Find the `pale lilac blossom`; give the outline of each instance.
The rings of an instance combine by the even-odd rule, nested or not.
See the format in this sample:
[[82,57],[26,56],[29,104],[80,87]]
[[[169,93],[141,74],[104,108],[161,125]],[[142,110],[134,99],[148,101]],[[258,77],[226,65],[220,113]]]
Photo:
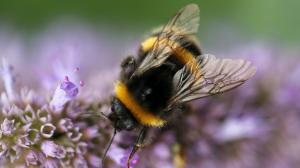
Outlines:
[[14,120],[10,120],[6,118],[5,118],[1,125],[1,130],[0,130],[2,135],[4,135],[9,136],[13,134],[13,133],[16,129],[15,122]]
[[52,99],[50,103],[50,107],[53,108],[54,111],[59,112],[63,109],[64,105],[75,98],[78,94],[79,92],[79,88],[83,86],[83,81],[78,81],[80,82],[76,84],[70,80],[69,76],[65,76],[65,78],[63,82],[57,87],[55,91]]
[[256,138],[267,133],[267,129],[263,123],[263,121],[257,117],[253,115],[249,116],[245,116],[237,118],[231,117],[233,118],[229,118],[222,123],[217,130],[213,135],[215,139],[216,140],[220,142],[225,142],[239,140],[250,138]]
[[16,81],[12,66],[8,64],[7,60],[4,58],[3,57],[2,62],[1,73],[5,88],[7,96],[10,100],[14,100],[18,97],[16,97],[15,88],[15,83]]
[[[7,95],[7,89],[1,93],[1,103],[2,112],[0,116],[0,150],[1,160],[0,165],[8,167],[30,167],[34,166],[41,167],[89,167],[93,164],[88,160],[89,156],[99,154],[97,148],[91,148],[91,146],[99,146],[91,142],[87,143],[88,139],[82,139],[83,131],[87,126],[84,121],[69,115],[65,110],[75,111],[76,108],[91,109],[89,106],[73,104],[69,104],[67,109],[62,109],[68,103],[75,101],[79,90],[76,90],[83,86],[83,82],[79,82],[75,85],[70,78],[66,78],[64,83],[59,88],[62,94],[55,93],[51,101],[48,104],[46,98],[40,97],[38,101],[35,92],[17,88],[15,83],[10,83],[14,85],[15,96],[21,99],[10,99]],[[51,105],[61,104],[59,111]],[[89,122],[90,126],[97,127],[97,122]],[[99,139],[99,134],[95,133],[94,138]],[[23,159],[24,163],[19,162],[19,159]]]
[[55,158],[61,159],[65,157],[66,155],[66,151],[63,146],[57,144],[52,141],[44,141],[41,146],[41,149],[46,156],[49,156]]

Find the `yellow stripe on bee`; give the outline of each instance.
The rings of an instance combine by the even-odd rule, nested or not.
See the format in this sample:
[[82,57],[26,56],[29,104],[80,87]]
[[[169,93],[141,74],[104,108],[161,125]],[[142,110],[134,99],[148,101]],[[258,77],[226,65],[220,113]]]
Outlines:
[[149,38],[143,42],[142,41],[141,47],[142,45],[142,49],[145,53],[146,52],[152,49],[154,45],[155,41],[156,43],[157,37],[151,37]]
[[[161,41],[160,39],[160,43],[165,43],[167,42],[176,49],[174,50],[173,50],[175,58],[184,65],[187,65],[191,70],[193,74],[199,70],[195,68],[198,63],[193,54],[184,48],[182,47],[176,42],[171,41],[166,39],[167,40],[162,39]],[[150,51],[153,47],[156,41],[157,41],[157,37],[155,36],[156,37],[151,37],[144,41],[141,45],[143,51],[145,52]]]
[[116,96],[125,106],[140,123],[144,125],[156,127],[162,127],[166,122],[166,121],[154,115],[139,105],[131,94],[128,90],[125,84],[124,84],[120,81],[118,81],[115,86],[115,92]]

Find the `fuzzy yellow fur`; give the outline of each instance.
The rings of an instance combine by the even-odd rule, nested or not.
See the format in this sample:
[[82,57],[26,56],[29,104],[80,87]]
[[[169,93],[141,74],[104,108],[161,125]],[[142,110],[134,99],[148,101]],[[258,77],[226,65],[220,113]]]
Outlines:
[[[190,52],[182,47],[176,42],[168,41],[173,48],[175,48],[175,50],[173,50],[174,54],[174,55],[178,61],[185,65],[187,65],[191,70],[194,73],[198,70],[196,69],[195,68],[197,64],[198,64],[196,59],[191,52]],[[157,39],[157,37],[151,37],[147,39],[141,44],[142,48],[143,51],[146,52],[152,49]],[[162,39],[161,41],[160,39],[160,43],[166,43],[167,41],[166,39]]]

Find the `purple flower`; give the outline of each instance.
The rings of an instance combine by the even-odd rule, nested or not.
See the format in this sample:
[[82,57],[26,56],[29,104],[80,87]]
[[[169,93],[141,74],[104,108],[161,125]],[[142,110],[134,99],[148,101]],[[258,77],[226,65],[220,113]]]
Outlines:
[[66,76],[65,79],[65,81],[60,84],[56,89],[52,99],[50,103],[50,105],[54,110],[58,112],[61,111],[65,104],[73,99],[77,96],[79,91],[79,87],[77,86],[83,86],[83,82],[81,81],[80,80],[79,85],[77,85],[74,83],[70,81],[68,76]]
[[37,153],[36,155],[36,152],[32,151],[31,151],[27,154],[26,158],[26,162],[27,166],[33,165],[36,166],[41,163],[39,162],[41,161]]
[[88,164],[84,157],[80,156],[78,157],[76,157],[73,164],[74,168],[88,168]]
[[56,129],[56,128],[53,124],[49,123],[45,123],[47,124],[43,124],[40,129],[40,132],[43,137],[48,138],[52,137]]
[[[39,167],[89,167],[95,163],[91,163],[90,156],[99,156],[98,149],[90,146],[98,146],[90,139],[83,139],[82,136],[85,129],[90,127],[94,127],[98,130],[97,122],[89,122],[88,126],[84,120],[76,120],[67,114],[76,109],[91,109],[90,105],[84,104],[78,106],[77,103],[66,105],[77,97],[79,87],[83,85],[83,82],[73,83],[67,77],[64,82],[59,86],[49,104],[45,100],[42,96],[38,97],[32,90],[24,89],[14,88],[14,95],[19,99],[12,99],[8,97],[9,88],[1,93],[0,105],[1,109],[0,120],[0,154],[1,158],[0,167],[12,167],[25,166],[30,167],[34,166]],[[99,139],[99,133],[92,138]],[[24,163],[17,161],[23,159]],[[8,78],[4,74],[3,78]],[[61,112],[58,116],[58,112]],[[64,109],[65,106],[68,108]]]
[[1,74],[3,79],[6,92],[7,95],[10,100],[14,100],[16,99],[15,86],[15,75],[13,73],[13,68],[12,66],[8,64],[7,60],[4,57],[2,60]]
[[64,90],[67,97],[71,98],[71,99],[76,97],[78,93],[78,87],[73,83],[69,81],[65,81],[67,82],[63,82],[60,86],[60,89]]
[[[131,149],[127,150],[125,150],[123,154],[123,156],[120,161],[121,165],[125,168],[127,168],[127,161],[130,155],[131,151]],[[138,163],[139,159],[138,155],[136,153],[131,160],[130,163],[130,168],[134,168],[137,163]]]
[[48,159],[44,162],[43,163],[42,167],[45,168],[59,168],[60,166],[58,161],[53,159]]
[[123,162],[120,161],[126,156],[124,156],[125,152],[125,150],[118,146],[114,144],[113,143],[107,155],[119,165],[124,165]]
[[66,155],[66,151],[63,146],[61,146],[56,144],[52,141],[44,141],[41,146],[41,149],[46,156],[50,156],[51,157],[60,159],[65,157]]
[[6,118],[5,118],[1,125],[1,134],[9,136],[12,135],[13,131],[16,129],[15,126],[15,122],[14,120],[10,120]]
[[217,130],[214,135],[214,137],[217,141],[226,142],[230,141],[239,140],[247,138],[257,138],[260,136],[265,134],[267,130],[266,126],[265,126],[261,120],[255,116],[242,116],[244,117],[236,118],[230,118],[224,121]]

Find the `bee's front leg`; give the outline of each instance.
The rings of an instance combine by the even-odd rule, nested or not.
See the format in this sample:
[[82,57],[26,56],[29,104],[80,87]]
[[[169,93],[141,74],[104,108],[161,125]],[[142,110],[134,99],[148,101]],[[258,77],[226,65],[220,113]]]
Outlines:
[[136,61],[134,57],[133,56],[129,56],[127,57],[122,61],[121,66],[121,79],[126,81],[127,80],[129,79],[135,70],[136,68]]
[[140,132],[133,148],[131,152],[127,161],[127,167],[130,168],[130,163],[134,155],[137,151],[139,148],[143,148],[144,146],[144,141],[146,137],[146,133],[148,128],[144,127],[143,127]]

